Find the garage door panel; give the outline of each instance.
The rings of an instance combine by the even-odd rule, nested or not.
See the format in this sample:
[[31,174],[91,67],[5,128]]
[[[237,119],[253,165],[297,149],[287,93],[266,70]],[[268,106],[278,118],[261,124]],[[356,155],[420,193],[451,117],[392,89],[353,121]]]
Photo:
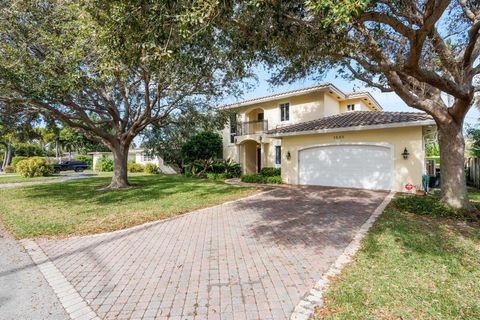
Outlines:
[[381,146],[365,145],[333,145],[331,146],[322,146],[301,150],[299,154],[299,184],[362,188],[369,189],[391,189],[392,183],[392,163],[390,148]]

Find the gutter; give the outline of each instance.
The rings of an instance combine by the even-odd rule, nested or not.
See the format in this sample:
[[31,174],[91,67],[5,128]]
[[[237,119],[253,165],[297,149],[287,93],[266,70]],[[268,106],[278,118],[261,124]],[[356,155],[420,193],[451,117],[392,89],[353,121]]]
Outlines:
[[269,138],[277,138],[293,136],[298,136],[318,134],[331,133],[351,131],[358,131],[379,129],[398,128],[406,127],[423,126],[436,125],[435,121],[433,119],[431,120],[415,121],[395,123],[391,124],[371,125],[348,127],[337,128],[325,129],[314,130],[279,133],[266,134],[265,136]]

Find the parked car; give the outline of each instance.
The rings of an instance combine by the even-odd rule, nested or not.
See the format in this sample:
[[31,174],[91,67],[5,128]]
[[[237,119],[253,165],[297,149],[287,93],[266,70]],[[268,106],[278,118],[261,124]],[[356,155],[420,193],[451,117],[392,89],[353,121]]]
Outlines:
[[67,161],[62,163],[53,165],[54,171],[54,173],[58,173],[62,171],[65,171],[72,170],[76,172],[81,172],[88,168],[88,164],[86,162],[82,161]]

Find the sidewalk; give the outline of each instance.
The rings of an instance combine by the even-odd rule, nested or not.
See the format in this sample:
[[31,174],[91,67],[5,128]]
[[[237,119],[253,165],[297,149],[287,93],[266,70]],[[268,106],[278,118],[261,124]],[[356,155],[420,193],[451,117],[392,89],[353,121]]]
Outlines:
[[38,269],[24,249],[13,239],[8,235],[4,229],[0,225],[0,318],[4,320],[54,319],[70,319],[60,304],[56,296]]

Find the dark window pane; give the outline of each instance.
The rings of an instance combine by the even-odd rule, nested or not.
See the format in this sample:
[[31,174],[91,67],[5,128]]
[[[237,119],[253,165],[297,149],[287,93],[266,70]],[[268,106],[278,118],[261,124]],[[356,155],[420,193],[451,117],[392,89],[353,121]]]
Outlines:
[[275,163],[277,164],[281,164],[281,146],[275,146]]

